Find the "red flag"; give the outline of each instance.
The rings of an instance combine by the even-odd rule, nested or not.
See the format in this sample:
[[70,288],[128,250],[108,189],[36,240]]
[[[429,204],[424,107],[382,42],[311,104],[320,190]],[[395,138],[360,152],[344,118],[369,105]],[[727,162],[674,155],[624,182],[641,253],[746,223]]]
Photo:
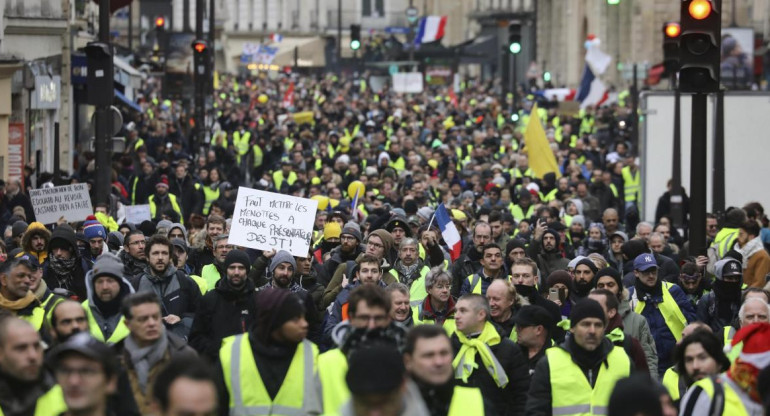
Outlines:
[[[120,9],[124,7],[129,5],[134,0],[109,0],[110,2],[110,12],[111,14]],[[93,0],[95,4],[99,4],[101,0]]]
[[450,101],[453,106],[456,107],[458,106],[458,98],[454,91],[454,86],[450,87],[449,92]]
[[287,108],[293,106],[294,100],[294,82],[291,82],[289,86],[284,95],[282,104],[284,108]]

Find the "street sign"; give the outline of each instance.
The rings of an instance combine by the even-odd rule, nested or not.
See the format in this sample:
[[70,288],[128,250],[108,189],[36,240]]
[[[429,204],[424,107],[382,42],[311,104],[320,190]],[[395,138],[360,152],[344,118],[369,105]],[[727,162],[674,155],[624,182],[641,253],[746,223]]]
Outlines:
[[385,28],[385,32],[388,34],[400,34],[404,35],[408,34],[410,30],[408,27],[389,26]]
[[410,24],[414,24],[417,20],[419,16],[419,12],[417,8],[415,7],[410,7],[406,9],[406,17]]

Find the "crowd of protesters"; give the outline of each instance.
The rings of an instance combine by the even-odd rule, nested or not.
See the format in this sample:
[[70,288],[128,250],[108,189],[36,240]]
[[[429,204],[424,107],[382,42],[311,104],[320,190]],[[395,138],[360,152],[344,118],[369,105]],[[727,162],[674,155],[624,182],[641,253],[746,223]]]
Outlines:
[[[139,102],[143,111],[124,125],[125,151],[113,155],[110,202],[94,204],[94,214],[77,222],[37,223],[28,190],[72,183],[95,184],[95,154],[79,153],[75,171],[58,176],[27,167],[25,177],[2,182],[0,264],[0,415],[26,415],[578,415],[763,415],[770,401],[770,286],[766,286],[770,265],[768,220],[760,203],[740,201],[721,218],[707,215],[708,253],[690,253],[687,232],[673,223],[666,194],[648,223],[641,213],[639,156],[628,129],[631,111],[624,94],[611,104],[571,114],[533,92],[520,91],[515,118],[496,84],[469,80],[458,89],[434,86],[417,95],[373,90],[364,77],[324,76],[238,77],[223,74],[217,78],[212,129],[201,134],[180,102],[162,98],[156,79],[148,78]],[[239,188],[243,187],[318,200],[312,237],[306,255],[236,246],[228,241]],[[531,167],[524,136],[535,103],[559,168],[544,174]],[[445,210],[460,235],[461,253],[446,245],[447,225],[437,220],[437,210]],[[150,220],[127,222],[126,206],[149,204]],[[366,188],[362,196],[348,193],[359,181]]]

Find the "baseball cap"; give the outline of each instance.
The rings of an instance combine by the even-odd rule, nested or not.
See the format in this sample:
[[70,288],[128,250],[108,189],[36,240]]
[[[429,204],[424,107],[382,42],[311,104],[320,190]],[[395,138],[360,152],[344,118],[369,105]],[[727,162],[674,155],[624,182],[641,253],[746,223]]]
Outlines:
[[720,280],[725,277],[732,276],[742,276],[743,272],[741,263],[737,260],[730,258],[725,258],[715,263],[715,276]]
[[649,253],[642,253],[635,258],[633,264],[634,270],[645,271],[653,267],[658,268],[658,266],[656,262],[653,254]]
[[186,243],[183,239],[177,238],[175,238],[171,240],[171,243],[176,247],[182,248],[183,250],[187,251],[188,249],[188,247]]
[[35,256],[25,252],[17,256],[19,261],[24,262],[26,262],[33,271],[34,271],[40,268],[39,260]]
[[524,305],[514,317],[514,323],[522,327],[543,325],[546,329],[550,329],[553,323],[550,313],[542,307],[537,305]]
[[118,368],[118,364],[115,356],[112,350],[105,344],[95,339],[87,331],[74,335],[65,342],[54,348],[51,354],[51,361],[54,368],[58,367],[59,362],[63,356],[69,353],[76,353],[101,363],[104,367],[106,374],[115,374]]

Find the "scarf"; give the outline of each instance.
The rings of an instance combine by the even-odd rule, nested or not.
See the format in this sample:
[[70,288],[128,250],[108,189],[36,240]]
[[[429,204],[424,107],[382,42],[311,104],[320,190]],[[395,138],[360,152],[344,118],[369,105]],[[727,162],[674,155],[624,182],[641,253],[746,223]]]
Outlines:
[[455,332],[462,345],[453,362],[455,370],[455,379],[462,379],[464,383],[468,384],[468,379],[478,366],[475,362],[476,354],[480,355],[483,365],[495,381],[498,387],[503,388],[508,384],[509,380],[500,363],[494,355],[489,347],[499,344],[501,340],[500,336],[495,328],[490,322],[486,322],[484,328],[479,336],[475,338],[468,338],[460,331]]
[[403,275],[406,281],[402,282],[408,286],[410,286],[413,281],[416,280],[414,275],[417,271],[422,269],[422,262],[418,260],[413,265],[409,266],[404,265],[402,261],[397,261],[395,265],[396,271]]
[[50,267],[57,276],[57,279],[61,282],[69,282],[71,279],[71,274],[74,269],[75,263],[78,258],[74,258],[67,259],[53,258],[50,263]]
[[44,298],[44,297],[48,289],[47,285],[45,281],[42,278],[38,287],[34,292],[35,297],[40,301],[46,300]]
[[748,264],[748,259],[755,254],[765,248],[762,242],[761,237],[757,237],[745,243],[747,245],[737,248],[739,252],[743,255],[743,268],[746,269]]
[[142,393],[145,393],[148,381],[150,371],[155,364],[162,360],[168,347],[168,339],[164,332],[156,343],[143,348],[139,347],[131,335],[124,339],[124,348],[129,353]]
[[32,291],[28,291],[24,297],[14,301],[9,300],[0,293],[0,309],[6,309],[15,312],[17,312],[26,308],[32,303],[38,300],[37,299]]

